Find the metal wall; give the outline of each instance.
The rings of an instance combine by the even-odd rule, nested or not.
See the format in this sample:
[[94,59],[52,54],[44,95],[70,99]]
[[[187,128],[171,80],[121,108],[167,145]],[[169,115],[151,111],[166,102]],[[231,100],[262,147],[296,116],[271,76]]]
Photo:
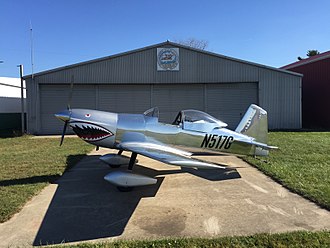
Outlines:
[[[46,130],[42,127],[41,119],[48,107],[40,105],[44,98],[48,96],[44,92],[43,85],[67,85],[67,91],[63,89],[62,95],[58,98],[59,94],[54,98],[58,101],[63,101],[63,108],[66,107],[70,81],[73,74],[74,78],[74,94],[79,94],[76,89],[85,85],[89,87],[95,87],[95,97],[101,100],[88,99],[96,103],[89,106],[93,108],[117,112],[119,108],[125,112],[138,112],[144,110],[147,105],[151,106],[164,105],[163,113],[166,120],[179,107],[201,109],[207,111],[216,116],[229,116],[230,112],[237,111],[231,109],[238,103],[247,107],[251,103],[256,103],[267,110],[269,115],[269,129],[296,129],[301,128],[301,79],[302,75],[215,54],[188,48],[174,43],[163,43],[157,45],[113,56],[36,74],[33,80],[30,76],[25,77],[27,82],[28,98],[28,124],[32,133],[39,133]],[[180,71],[157,71],[157,47],[179,47],[180,55]],[[217,85],[230,84],[236,85],[240,90],[233,89],[230,94],[221,95],[221,91],[217,91]],[[255,96],[244,93],[244,88],[248,91],[254,87]],[[86,97],[90,97],[92,91],[86,90]],[[171,103],[173,99],[181,99],[180,102]],[[160,89],[160,85],[167,85]],[[207,92],[209,98],[205,97]],[[174,107],[170,105],[178,104]]]
[[100,84],[140,84],[177,83],[202,83],[237,82],[253,82],[258,81],[258,68],[252,65],[231,60],[211,54],[182,48],[180,50],[180,71],[157,71],[157,48],[151,48],[145,50],[113,57],[109,59],[94,61],[96,62],[85,63],[75,66],[52,71],[35,77],[35,82],[41,84],[58,84],[69,83],[73,74],[74,76],[74,81],[83,84],[97,83]]
[[302,108],[303,126],[304,128],[323,129],[330,129],[330,117],[328,109],[330,105],[330,58],[326,58],[321,60],[313,61],[312,62],[291,67],[290,66],[288,70],[304,74],[302,82]]
[[293,77],[292,75],[280,72],[271,71],[264,69],[259,69],[259,103],[268,113],[268,121],[270,129],[298,129],[302,127],[301,108],[301,77]]

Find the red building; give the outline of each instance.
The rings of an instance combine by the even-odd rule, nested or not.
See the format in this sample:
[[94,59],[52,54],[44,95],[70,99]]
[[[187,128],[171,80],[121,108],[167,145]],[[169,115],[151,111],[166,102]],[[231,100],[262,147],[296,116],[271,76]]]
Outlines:
[[303,74],[302,85],[302,122],[303,128],[324,129],[330,129],[330,51],[329,51],[298,61],[282,67],[280,68]]

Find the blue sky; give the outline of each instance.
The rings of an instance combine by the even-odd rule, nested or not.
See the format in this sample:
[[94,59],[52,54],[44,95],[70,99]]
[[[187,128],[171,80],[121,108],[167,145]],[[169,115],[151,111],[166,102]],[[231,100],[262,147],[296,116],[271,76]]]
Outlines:
[[167,40],[174,41],[194,38],[209,41],[207,50],[228,56],[271,66],[278,67],[295,61],[298,56],[304,57],[308,49],[316,49],[322,52],[330,50],[330,1],[326,0],[279,0],[275,1],[255,0],[182,1],[130,0],[96,0],[92,1],[80,0],[29,0],[0,0],[0,62],[0,76],[15,77],[19,76],[18,64],[24,64],[24,75],[31,73],[30,44],[30,22],[32,22],[34,51],[34,72],[41,71],[110,55],[163,42]]

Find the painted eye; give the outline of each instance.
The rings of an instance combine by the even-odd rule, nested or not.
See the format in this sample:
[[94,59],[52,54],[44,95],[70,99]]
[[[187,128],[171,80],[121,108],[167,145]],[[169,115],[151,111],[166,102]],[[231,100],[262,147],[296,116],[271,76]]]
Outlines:
[[85,117],[89,118],[91,115],[89,114],[85,114]]

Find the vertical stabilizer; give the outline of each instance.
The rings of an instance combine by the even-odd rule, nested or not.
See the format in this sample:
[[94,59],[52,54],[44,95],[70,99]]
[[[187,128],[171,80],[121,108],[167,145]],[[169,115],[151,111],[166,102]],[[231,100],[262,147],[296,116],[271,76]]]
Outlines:
[[235,131],[249,136],[255,138],[256,141],[262,143],[267,144],[268,140],[268,127],[267,112],[263,109],[255,104],[251,104]]

